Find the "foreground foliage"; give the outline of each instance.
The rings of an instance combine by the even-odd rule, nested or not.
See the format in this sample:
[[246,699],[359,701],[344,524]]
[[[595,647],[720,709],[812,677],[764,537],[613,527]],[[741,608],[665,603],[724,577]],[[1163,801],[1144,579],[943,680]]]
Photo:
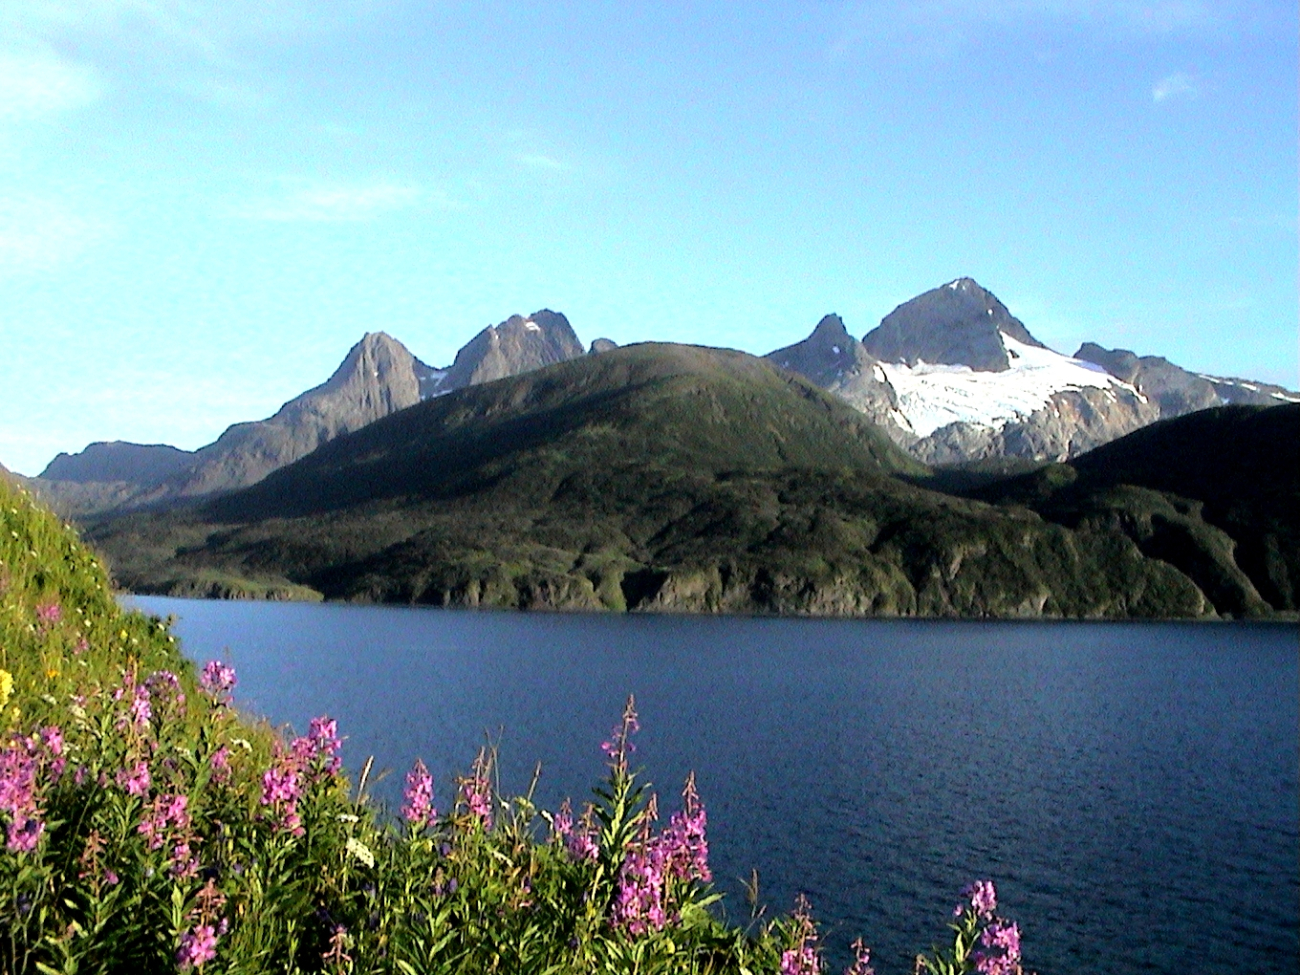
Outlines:
[[[11,973],[150,972],[510,972],[770,973],[815,975],[825,970],[816,927],[804,902],[791,914],[740,931],[714,917],[704,805],[688,780],[678,809],[662,819],[658,801],[630,765],[638,723],[632,700],[604,746],[608,771],[591,802],[550,812],[537,808],[529,796],[503,797],[493,789],[492,755],[483,753],[438,810],[433,779],[420,762],[409,774],[399,823],[382,816],[365,795],[366,773],[354,789],[340,769],[338,729],[330,718],[314,718],[307,734],[288,740],[239,716],[230,704],[235,672],[216,660],[196,672],[181,656],[165,624],[117,607],[102,568],[69,529],[0,480],[0,970]],[[953,947],[916,958],[917,973],[1019,973],[1019,930],[996,916],[992,884],[978,882],[955,914]],[[849,975],[871,972],[869,953],[859,941]]]

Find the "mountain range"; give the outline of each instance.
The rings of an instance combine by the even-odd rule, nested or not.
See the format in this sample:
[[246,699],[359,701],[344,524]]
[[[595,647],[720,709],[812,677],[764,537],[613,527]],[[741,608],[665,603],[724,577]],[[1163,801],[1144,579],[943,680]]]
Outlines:
[[338,437],[245,489],[81,520],[89,539],[106,553],[118,581],[133,591],[208,596],[308,597],[453,606],[984,617],[1254,617],[1296,612],[1300,577],[1300,469],[1275,460],[1300,440],[1300,403],[1272,407],[1220,407],[1157,423],[1069,462],[957,485],[905,452],[864,414],[803,378],[742,352],[642,343],[434,397]]
[[[930,465],[956,465],[1007,458],[1035,461],[1065,460],[1153,422],[1218,405],[1300,402],[1300,395],[1269,384],[1194,374],[1160,358],[1085,343],[1071,358],[1047,348],[993,295],[970,278],[959,278],[900,305],[860,340],[853,338],[838,315],[826,315],[805,340],[767,354],[767,362],[798,374],[859,410],[912,456]],[[331,440],[426,399],[617,347],[607,339],[597,339],[587,352],[564,315],[544,309],[527,316],[514,315],[479,332],[444,369],[423,364],[402,343],[383,332],[365,334],[326,382],[287,402],[272,418],[233,425],[212,444],[190,453],[165,445],[96,442],[76,455],[59,454],[32,485],[65,514],[78,515],[163,503],[246,487]]]
[[510,318],[475,335],[447,368],[431,368],[386,333],[367,333],[326,382],[288,402],[271,418],[232,426],[216,442],[191,453],[165,445],[102,443],[56,459],[30,485],[81,524],[111,560],[118,582],[137,592],[392,601],[442,605],[934,616],[1197,617],[1295,615],[1300,585],[1300,397],[1276,386],[1193,374],[1164,360],[1086,344],[1071,358],[1047,348],[994,296],[966,277],[904,302],[859,341],[836,315],[825,315],[807,339],[761,358],[735,351],[656,343],[621,347],[601,338],[585,349],[564,315],[547,310]]

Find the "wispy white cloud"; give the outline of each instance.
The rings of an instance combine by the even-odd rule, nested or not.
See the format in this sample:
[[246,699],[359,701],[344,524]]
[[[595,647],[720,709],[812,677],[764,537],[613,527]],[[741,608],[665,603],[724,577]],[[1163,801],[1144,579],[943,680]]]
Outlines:
[[76,258],[107,235],[110,227],[102,221],[80,215],[65,205],[52,200],[31,196],[0,197],[0,273],[27,273],[51,270]]
[[37,50],[18,53],[0,53],[0,122],[16,122],[37,120],[89,105],[102,97],[103,85],[95,71],[90,67],[46,51]]
[[561,171],[569,168],[565,163],[544,154],[532,153],[521,153],[516,158],[521,165],[531,168],[552,171]]
[[379,181],[370,183],[346,185],[339,184],[317,185],[300,188],[278,196],[263,198],[239,204],[228,209],[230,215],[246,219],[280,222],[305,222],[328,223],[367,222],[400,211],[423,205],[447,206],[450,202],[440,194],[431,192],[416,184]]
[[1199,85],[1194,77],[1185,73],[1175,73],[1162,78],[1155,83],[1152,89],[1152,98],[1154,102],[1161,103],[1171,99],[1196,96],[1199,92]]

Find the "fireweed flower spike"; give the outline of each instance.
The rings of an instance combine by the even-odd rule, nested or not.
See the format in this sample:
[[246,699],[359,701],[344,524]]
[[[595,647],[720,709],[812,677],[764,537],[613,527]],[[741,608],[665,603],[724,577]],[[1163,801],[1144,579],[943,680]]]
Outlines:
[[850,968],[845,971],[845,975],[876,975],[870,964],[870,949],[865,946],[860,938],[853,942],[851,947],[854,953],[854,960]]
[[980,947],[974,954],[977,972],[981,975],[1019,975],[1021,968],[1020,934],[1016,923],[999,920],[995,920],[983,930],[980,939]]
[[29,852],[37,846],[44,831],[44,824],[39,817],[38,776],[39,771],[38,750],[35,739],[16,737],[11,744],[0,748],[0,822],[6,821],[7,848],[13,852]]
[[491,830],[493,818],[490,786],[485,776],[477,772],[473,775],[460,780],[461,799],[470,814],[480,822],[484,830]]
[[237,679],[234,668],[217,660],[211,660],[205,664],[200,676],[200,685],[203,691],[213,698],[214,702],[221,704],[228,703],[233,690],[237,683]]
[[199,924],[182,936],[180,946],[176,955],[178,966],[181,970],[201,967],[216,956],[217,932],[211,924]]
[[567,839],[567,847],[569,854],[574,860],[594,862],[598,858],[599,852],[599,847],[596,841],[595,809],[589,802],[585,808],[584,813],[578,823],[574,825]]
[[780,975],[821,975],[822,971],[821,960],[817,951],[817,937],[816,930],[811,918],[810,906],[806,897],[800,894],[796,902],[796,910],[793,917],[795,944],[781,954]]
[[291,753],[301,769],[308,774],[312,781],[318,781],[322,775],[332,775],[340,770],[342,764],[339,755],[343,741],[337,736],[337,721],[322,715],[311,720],[308,734],[294,739],[290,747]]
[[[995,887],[991,881],[975,881],[962,891],[963,896],[968,898],[970,907],[976,916],[982,920],[992,919],[997,906]],[[960,916],[965,908],[965,904],[958,904],[953,916]]]
[[612,729],[610,739],[602,743],[602,750],[608,758],[611,769],[620,774],[626,773],[628,766],[627,757],[635,752],[635,746],[631,739],[631,735],[639,731],[640,726],[635,707],[634,696],[629,695],[624,711],[621,723]]
[[665,830],[662,839],[671,873],[680,880],[697,880],[707,883],[713,879],[708,864],[708,846],[705,833],[707,821],[706,812],[696,790],[694,772],[688,776],[683,792],[683,811],[671,815],[669,827]]
[[433,784],[432,777],[422,760],[417,759],[416,764],[406,776],[406,786],[404,792],[404,804],[401,810],[406,821],[419,828],[434,824],[437,814],[432,802],[433,794]]

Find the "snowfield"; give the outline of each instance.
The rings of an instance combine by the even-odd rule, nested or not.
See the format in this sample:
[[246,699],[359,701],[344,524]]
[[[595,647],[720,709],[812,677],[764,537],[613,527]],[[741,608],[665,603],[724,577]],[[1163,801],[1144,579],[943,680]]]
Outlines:
[[906,421],[904,425],[919,437],[926,437],[947,424],[959,422],[1000,429],[1012,421],[1026,417],[1048,405],[1054,393],[1091,387],[1113,391],[1117,388],[1145,400],[1135,388],[1106,373],[1101,367],[1042,348],[1027,346],[1000,332],[1011,366],[1002,372],[977,372],[966,366],[932,365],[920,361],[914,368],[902,363],[879,364],[897,394],[899,409]]

